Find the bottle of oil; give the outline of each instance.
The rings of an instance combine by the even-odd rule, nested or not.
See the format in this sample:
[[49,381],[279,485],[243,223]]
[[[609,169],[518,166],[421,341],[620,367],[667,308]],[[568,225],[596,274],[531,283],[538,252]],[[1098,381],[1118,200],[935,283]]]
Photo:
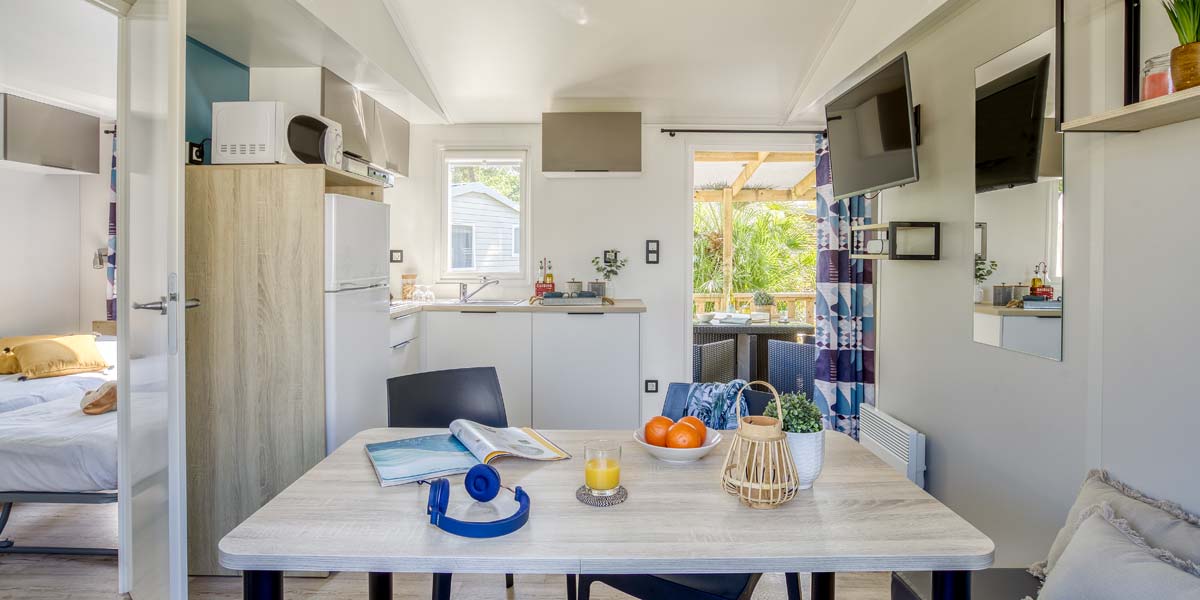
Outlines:
[[554,276],[552,272],[552,266],[550,261],[546,258],[546,273],[545,277],[544,282],[548,284],[554,284]]
[[1031,294],[1035,293],[1038,288],[1042,287],[1043,283],[1041,265],[1042,264],[1035,265],[1034,274],[1030,284],[1030,292]]

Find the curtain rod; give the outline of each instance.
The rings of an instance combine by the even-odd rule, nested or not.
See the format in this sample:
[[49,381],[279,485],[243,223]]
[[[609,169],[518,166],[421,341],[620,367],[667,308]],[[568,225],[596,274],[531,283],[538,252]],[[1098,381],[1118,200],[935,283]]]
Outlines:
[[678,133],[714,133],[737,134],[806,134],[810,135],[825,134],[827,130],[755,130],[733,129],[686,129],[662,128],[659,133],[666,133],[673,137]]

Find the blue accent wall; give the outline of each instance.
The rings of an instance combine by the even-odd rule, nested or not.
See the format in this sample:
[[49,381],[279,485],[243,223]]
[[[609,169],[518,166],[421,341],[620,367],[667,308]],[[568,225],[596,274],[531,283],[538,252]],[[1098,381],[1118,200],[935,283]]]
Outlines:
[[[199,142],[211,137],[211,103],[217,101],[244,101],[249,99],[249,68],[188,36],[186,42],[185,119],[185,139],[190,142]],[[211,144],[205,142],[205,164],[210,163]]]

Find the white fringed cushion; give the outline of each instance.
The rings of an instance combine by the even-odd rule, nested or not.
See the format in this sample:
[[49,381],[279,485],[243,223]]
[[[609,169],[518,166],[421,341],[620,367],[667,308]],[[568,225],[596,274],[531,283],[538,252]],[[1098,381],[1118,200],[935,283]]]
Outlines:
[[1038,595],[1038,600],[1120,600],[1143,599],[1166,600],[1200,600],[1200,567],[1193,562],[1181,559],[1166,550],[1152,546],[1125,520],[1115,514],[1112,506],[1106,503],[1086,509],[1081,513],[1081,521]]
[[1032,566],[1029,572],[1044,579],[1055,568],[1057,560],[1071,541],[1077,527],[1081,522],[1080,516],[1084,510],[1102,503],[1109,503],[1117,516],[1128,521],[1132,528],[1139,532],[1151,546],[1165,549],[1182,559],[1200,563],[1200,517],[1188,513],[1176,504],[1147,497],[1139,491],[1111,477],[1104,471],[1096,470],[1089,473],[1075,502],[1071,508],[1065,526],[1061,529],[1053,543],[1046,561]]

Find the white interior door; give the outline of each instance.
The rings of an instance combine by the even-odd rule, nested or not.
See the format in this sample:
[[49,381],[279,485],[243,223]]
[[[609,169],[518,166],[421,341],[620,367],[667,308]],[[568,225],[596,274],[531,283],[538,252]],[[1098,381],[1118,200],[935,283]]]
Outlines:
[[[182,304],[177,300],[186,297],[183,288],[183,89],[185,26],[185,0],[138,0],[121,20],[118,113],[118,320],[122,352],[119,362],[119,488],[121,527],[120,568],[122,591],[129,592],[134,600],[186,599],[186,510],[184,458],[184,361]],[[136,309],[136,305],[157,303],[164,310]]]

